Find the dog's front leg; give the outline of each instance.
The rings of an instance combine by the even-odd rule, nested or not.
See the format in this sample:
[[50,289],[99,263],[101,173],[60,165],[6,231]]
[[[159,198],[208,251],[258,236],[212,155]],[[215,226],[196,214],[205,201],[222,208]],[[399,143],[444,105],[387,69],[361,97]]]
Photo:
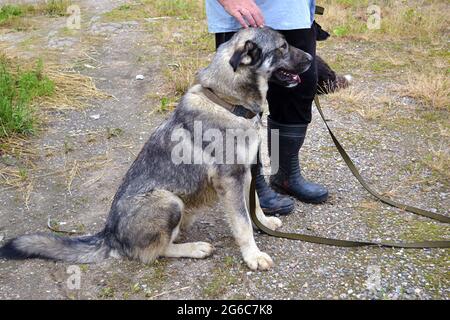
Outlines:
[[[275,230],[281,227],[282,226],[282,222],[279,218],[275,217],[267,217],[264,213],[260,205],[259,198],[257,194],[255,196],[256,203],[255,210],[257,218],[262,224],[270,229]],[[250,210],[249,199],[249,194],[250,190],[247,191],[249,192],[245,192],[247,208]],[[257,226],[252,223],[253,227],[255,230],[259,230]]]
[[250,218],[246,203],[246,191],[248,194],[251,177],[249,169],[246,173],[238,177],[229,177],[222,180],[219,194],[222,196],[226,209],[226,214],[235,239],[240,248],[244,260],[250,269],[255,270],[266,270],[273,266],[273,262],[269,255],[259,250],[254,240],[252,224]]

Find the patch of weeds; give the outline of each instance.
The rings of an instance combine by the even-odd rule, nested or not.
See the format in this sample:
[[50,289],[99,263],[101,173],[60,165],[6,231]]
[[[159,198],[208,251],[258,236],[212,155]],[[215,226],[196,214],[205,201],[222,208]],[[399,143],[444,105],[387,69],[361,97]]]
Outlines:
[[141,3],[139,3],[134,5],[126,4],[120,6],[108,12],[103,15],[105,21],[116,22],[135,20],[143,19],[151,16],[150,11]]
[[115,21],[117,22],[129,20],[138,20],[153,17],[175,17],[183,20],[194,19],[204,19],[204,12],[202,4],[202,1],[182,0],[143,0],[133,5],[125,4],[120,6],[105,14],[104,17],[107,21]]
[[40,11],[41,12],[47,15],[54,16],[66,16],[67,14],[67,8],[71,5],[71,1],[69,0],[48,0],[43,4],[36,7],[35,7],[38,12]]
[[114,288],[110,287],[103,287],[98,294],[98,298],[105,299],[109,298],[113,298],[115,296],[115,292]]
[[216,299],[224,295],[227,291],[229,286],[237,284],[239,281],[238,277],[232,273],[231,269],[236,263],[233,257],[228,256],[224,258],[224,267],[220,267],[216,268],[212,271],[212,275],[210,276],[210,280],[203,289],[203,295],[210,299]]
[[54,17],[63,16],[67,16],[67,9],[71,4],[71,0],[46,0],[48,1],[43,1],[33,4],[8,4],[0,7],[0,27],[4,27],[14,29],[18,31],[29,29],[31,25],[28,18],[32,16],[44,15]]
[[107,128],[107,139],[109,139],[123,135],[124,131],[123,129],[119,128]]
[[66,139],[65,139],[63,144],[63,148],[64,154],[67,154],[75,150],[73,143],[70,140]]
[[[156,291],[161,291],[165,284],[167,280],[167,270],[166,272],[167,264],[167,260],[155,260],[152,265],[149,266],[149,269],[153,271],[151,275],[146,276],[141,280],[139,285],[145,293],[145,297],[149,298],[150,297],[154,296]],[[134,286],[130,290],[133,291],[138,290],[139,292],[142,291]],[[143,285],[141,284],[145,284],[145,290]]]
[[450,228],[446,226],[439,224],[431,222],[419,221],[409,221],[407,230],[403,232],[400,236],[400,238],[406,241],[414,241],[437,240],[441,240],[450,234]]
[[343,6],[343,7],[348,8],[354,7],[358,5],[363,5],[367,6],[368,5],[368,1],[360,0],[336,0],[336,3]]
[[397,90],[401,95],[410,97],[416,99],[425,105],[434,109],[440,109],[450,111],[450,80],[447,74],[435,72],[432,73],[416,72],[408,75],[408,77],[405,84],[398,86]]
[[171,88],[170,92],[175,93],[178,97],[185,93],[194,82],[196,72],[206,65],[207,63],[206,59],[201,59],[200,57],[184,58],[180,63],[178,63],[176,68],[171,68],[169,67],[164,70],[164,74],[170,84]]
[[395,66],[391,63],[388,61],[374,61],[370,63],[370,70],[376,73],[384,73],[387,71],[392,70]]
[[196,18],[200,19],[204,18],[204,13],[202,3],[202,1],[184,0],[149,0],[145,1],[152,3],[156,12],[157,16],[171,16],[178,17],[182,19],[189,19]]
[[71,29],[67,27],[64,27],[58,31],[58,35],[64,37],[70,37],[76,35],[78,32],[79,31],[75,29]]
[[334,29],[333,30],[333,34],[335,34],[337,36],[341,37],[347,35],[349,32],[348,28],[345,26],[339,26]]
[[447,150],[442,149],[440,150],[435,150],[431,149],[429,153],[424,156],[420,161],[422,163],[432,171],[432,175],[437,179],[441,180],[446,185],[448,185],[450,180],[450,156]]
[[0,56],[0,138],[7,137],[12,135],[33,133],[35,129],[35,117],[33,112],[32,103],[35,98],[52,95],[55,87],[53,82],[43,72],[43,65],[42,60],[38,61],[33,69],[29,70],[22,70],[17,66],[13,65],[12,61]]
[[169,97],[162,97],[160,100],[160,107],[158,111],[162,113],[174,110],[175,106],[176,108],[176,103],[174,100],[176,99]]
[[22,8],[18,6],[14,5],[4,5],[0,10],[0,26],[6,22],[17,17],[21,17],[24,13]]
[[116,9],[119,10],[130,10],[132,8],[130,4],[124,4],[120,6]]
[[423,41],[431,42],[439,39],[446,41],[447,27],[449,22],[448,15],[448,1],[442,0],[430,1],[425,5],[413,5],[408,1],[382,1],[381,24],[381,29],[367,29],[367,23],[369,16],[367,10],[369,5],[374,3],[364,0],[359,1],[347,0],[328,0],[326,3],[326,11],[325,15],[318,17],[319,22],[329,28],[336,35],[342,37],[351,37],[365,39],[372,42],[376,42],[387,39],[419,39]]
[[376,148],[379,144],[380,146],[380,141],[377,139],[371,139],[370,136],[364,134],[359,132],[349,132],[345,134],[345,139],[344,137],[345,142],[349,144],[349,146],[354,146],[358,148],[362,148],[368,150],[370,150]]
[[84,273],[86,273],[89,269],[89,265],[85,264],[81,264],[83,265],[79,265],[80,270]]
[[19,175],[21,180],[24,181],[28,178],[28,172],[26,168],[20,168],[19,171]]

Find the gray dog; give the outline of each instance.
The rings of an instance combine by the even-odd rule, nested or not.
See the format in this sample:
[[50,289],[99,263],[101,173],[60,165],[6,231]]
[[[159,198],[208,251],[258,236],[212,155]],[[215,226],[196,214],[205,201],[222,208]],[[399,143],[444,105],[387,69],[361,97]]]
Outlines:
[[[178,257],[203,258],[212,254],[213,246],[207,242],[175,243],[179,230],[191,225],[197,208],[221,200],[225,207],[225,214],[248,267],[253,270],[265,270],[272,266],[273,262],[269,255],[259,250],[254,240],[252,224],[249,215],[248,200],[251,178],[250,166],[255,163],[260,142],[259,136],[250,133],[258,129],[260,123],[256,122],[265,105],[269,79],[287,87],[293,87],[300,83],[299,73],[306,71],[310,66],[312,60],[310,55],[294,47],[290,47],[281,34],[269,28],[249,28],[236,33],[232,39],[219,48],[210,65],[199,72],[196,84],[189,89],[170,118],[153,133],[128,171],[114,198],[106,225],[102,231],[92,236],[69,238],[43,234],[24,235],[8,241],[0,250],[0,257],[12,259],[41,258],[68,261],[78,263],[92,263],[111,257],[125,257],[149,263],[158,257]],[[282,225],[277,217],[265,217],[257,201],[257,214],[260,222],[274,230]],[[215,139],[227,147],[217,144],[212,149],[205,136],[211,136],[211,131]],[[226,143],[219,138],[227,136]],[[233,133],[231,142],[228,132]],[[197,136],[204,137],[199,143]]]

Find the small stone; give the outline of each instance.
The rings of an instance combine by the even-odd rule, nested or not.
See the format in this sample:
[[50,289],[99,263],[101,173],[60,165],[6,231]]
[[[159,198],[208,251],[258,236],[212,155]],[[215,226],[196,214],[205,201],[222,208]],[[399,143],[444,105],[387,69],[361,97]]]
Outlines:
[[306,283],[301,287],[305,288],[308,288],[308,283]]
[[353,290],[351,289],[349,289],[347,293],[349,294],[349,295],[353,293]]
[[144,80],[145,79],[144,75],[138,74],[140,75],[136,75],[136,80]]
[[421,289],[417,288],[414,290],[415,294],[417,294],[417,295],[421,293]]
[[100,114],[94,114],[90,116],[91,119],[98,120],[100,118]]

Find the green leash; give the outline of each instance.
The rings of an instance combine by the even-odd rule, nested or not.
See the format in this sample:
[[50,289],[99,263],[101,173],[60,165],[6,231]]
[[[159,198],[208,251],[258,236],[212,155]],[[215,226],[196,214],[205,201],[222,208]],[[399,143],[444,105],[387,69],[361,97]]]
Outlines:
[[[362,241],[353,241],[336,239],[303,234],[279,232],[268,228],[259,221],[256,215],[256,187],[255,182],[256,170],[255,165],[252,169],[252,178],[250,188],[249,202],[250,206],[250,215],[253,222],[261,231],[271,236],[294,240],[298,240],[315,243],[343,247],[377,246],[384,247],[411,248],[450,248],[450,241],[426,241],[405,243],[401,242],[384,241],[380,242]],[[385,197],[373,190],[363,178],[347,153],[335,136],[327,122],[322,111],[317,95],[314,100],[320,115],[335,145],[351,172],[365,189],[376,198],[382,202],[394,207],[435,220],[445,223],[450,223],[450,218],[446,216],[411,206],[402,204]]]

